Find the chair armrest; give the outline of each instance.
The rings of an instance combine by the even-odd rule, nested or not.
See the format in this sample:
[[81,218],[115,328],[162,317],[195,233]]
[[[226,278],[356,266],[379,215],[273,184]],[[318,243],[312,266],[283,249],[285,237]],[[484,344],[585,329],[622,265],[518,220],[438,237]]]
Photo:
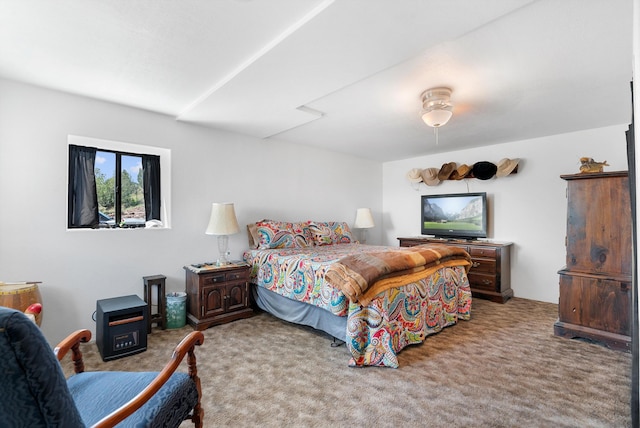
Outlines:
[[72,358],[74,365],[74,370],[75,374],[84,372],[84,365],[80,348],[80,343],[87,343],[91,338],[91,332],[85,328],[74,332],[67,337],[55,347],[54,352],[59,362],[61,361],[70,349],[72,352]]
[[[151,398],[166,382],[176,370],[186,355],[189,369],[188,374],[195,383],[197,388],[199,398],[198,403],[200,402],[201,394],[201,389],[200,380],[197,375],[197,371],[195,353],[195,346],[201,345],[204,341],[204,336],[202,332],[198,331],[193,331],[182,340],[176,347],[169,361],[150,384],[135,397],[115,411],[105,417],[93,426],[93,428],[105,428],[114,426],[132,414]],[[196,420],[200,421],[196,426],[201,426],[202,410],[198,405],[193,414],[194,422]]]

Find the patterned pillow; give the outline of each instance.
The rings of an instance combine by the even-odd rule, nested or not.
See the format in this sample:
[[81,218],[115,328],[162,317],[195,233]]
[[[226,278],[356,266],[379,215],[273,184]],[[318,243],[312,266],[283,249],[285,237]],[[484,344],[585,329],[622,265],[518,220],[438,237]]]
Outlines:
[[292,224],[292,229],[294,236],[295,243],[297,247],[307,247],[315,245],[314,242],[308,222],[296,222]]
[[259,249],[288,248],[305,247],[313,245],[313,241],[309,232],[309,229],[306,223],[294,223],[270,220],[263,220],[255,223],[254,241]]
[[350,243],[355,242],[350,229],[346,222],[320,222],[310,221],[308,222],[311,235],[316,245],[326,245]]

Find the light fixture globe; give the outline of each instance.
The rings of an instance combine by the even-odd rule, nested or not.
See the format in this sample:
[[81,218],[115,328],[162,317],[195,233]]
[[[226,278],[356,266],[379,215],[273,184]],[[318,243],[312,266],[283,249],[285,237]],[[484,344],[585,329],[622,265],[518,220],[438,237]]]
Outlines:
[[452,116],[452,111],[438,108],[437,109],[433,109],[424,113],[422,116],[423,121],[429,126],[434,128],[439,127],[447,123]]
[[422,119],[428,126],[436,128],[440,127],[446,124],[452,116],[453,105],[450,103],[451,89],[444,87],[428,89],[422,93],[422,102],[423,104]]

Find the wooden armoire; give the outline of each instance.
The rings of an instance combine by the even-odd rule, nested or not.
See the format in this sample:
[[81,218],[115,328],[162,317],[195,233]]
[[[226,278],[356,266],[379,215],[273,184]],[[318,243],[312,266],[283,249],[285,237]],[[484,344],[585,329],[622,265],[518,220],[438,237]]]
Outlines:
[[628,172],[583,173],[560,176],[567,181],[567,202],[566,266],[559,272],[559,317],[554,326],[555,335],[571,338],[582,338],[602,343],[611,348],[629,351],[631,343],[632,247],[632,226]]

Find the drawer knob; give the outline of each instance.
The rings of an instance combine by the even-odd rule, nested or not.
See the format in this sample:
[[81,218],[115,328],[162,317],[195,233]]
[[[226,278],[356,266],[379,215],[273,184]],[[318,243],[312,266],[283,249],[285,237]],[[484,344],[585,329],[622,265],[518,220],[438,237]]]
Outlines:
[[480,263],[478,262],[474,262],[476,261],[472,262],[472,267],[476,268],[480,266]]

